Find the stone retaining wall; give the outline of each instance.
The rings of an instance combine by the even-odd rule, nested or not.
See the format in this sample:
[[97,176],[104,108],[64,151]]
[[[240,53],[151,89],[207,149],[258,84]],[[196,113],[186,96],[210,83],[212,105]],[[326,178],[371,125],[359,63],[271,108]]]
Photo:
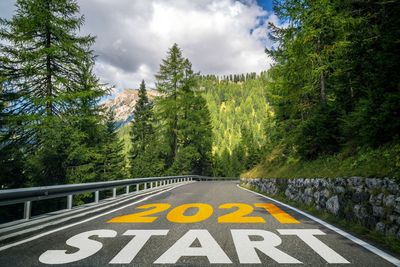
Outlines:
[[349,178],[321,179],[322,178],[308,179],[259,179],[241,178],[241,184],[245,186],[265,193],[271,196],[279,194],[285,196],[290,200],[309,205],[314,206],[316,209],[326,211],[334,215],[350,221],[358,222],[370,229],[374,229],[387,235],[392,235],[400,239],[400,193],[399,186],[394,180],[387,178],[382,179],[374,178],[351,177]]

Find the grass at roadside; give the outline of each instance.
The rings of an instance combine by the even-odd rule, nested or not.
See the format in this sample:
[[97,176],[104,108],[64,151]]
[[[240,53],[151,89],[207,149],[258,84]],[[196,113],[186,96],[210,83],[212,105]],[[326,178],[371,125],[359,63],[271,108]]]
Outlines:
[[306,161],[296,158],[288,156],[284,156],[284,152],[282,147],[275,147],[265,159],[265,160],[252,169],[242,174],[241,177],[250,178],[294,178],[298,177],[305,178],[324,177],[328,178],[356,176],[371,177],[400,177],[400,144],[392,144],[392,145],[375,149],[367,148],[363,148],[353,151],[346,151],[330,156],[321,157],[312,161]]
[[[382,249],[389,251],[400,257],[400,241],[394,236],[386,236],[381,233],[374,230],[371,230],[360,224],[359,223],[351,222],[342,218],[339,218],[327,212],[318,210],[314,207],[310,205],[302,204],[288,199],[282,194],[278,194],[270,197],[290,205],[308,213],[342,229],[366,241],[372,242]],[[249,187],[243,186],[243,187],[261,194],[268,196],[268,195],[262,192]]]

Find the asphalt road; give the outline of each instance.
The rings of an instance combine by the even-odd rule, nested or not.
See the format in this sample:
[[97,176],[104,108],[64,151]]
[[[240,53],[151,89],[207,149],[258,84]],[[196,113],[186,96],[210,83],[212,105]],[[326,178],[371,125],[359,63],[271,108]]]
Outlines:
[[[219,266],[237,266],[243,264],[247,266],[293,266],[293,264],[311,266],[395,266],[392,263],[319,223],[297,212],[254,193],[239,188],[235,182],[196,182],[179,186],[168,191],[154,194],[152,197],[132,200],[131,206],[122,207],[113,212],[79,222],[72,226],[65,225],[64,228],[23,243],[0,251],[0,266],[14,267],[21,266],[48,266],[53,263],[59,266],[147,266],[155,264],[159,266],[175,264],[179,266]],[[153,214],[129,215],[144,211]],[[138,207],[149,204],[157,204],[140,209]],[[237,210],[243,214],[234,213]]]

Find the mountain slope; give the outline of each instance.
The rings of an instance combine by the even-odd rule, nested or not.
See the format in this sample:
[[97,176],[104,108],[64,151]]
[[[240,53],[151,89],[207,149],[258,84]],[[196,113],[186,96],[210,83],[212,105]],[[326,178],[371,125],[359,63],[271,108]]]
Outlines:
[[[123,126],[132,120],[132,114],[135,108],[135,105],[138,99],[138,90],[134,89],[125,88],[122,92],[116,94],[115,98],[107,100],[103,102],[103,106],[108,110],[113,110],[115,114],[115,119],[119,127]],[[156,97],[160,95],[159,92],[153,89],[149,89],[147,92],[149,99],[152,100]]]

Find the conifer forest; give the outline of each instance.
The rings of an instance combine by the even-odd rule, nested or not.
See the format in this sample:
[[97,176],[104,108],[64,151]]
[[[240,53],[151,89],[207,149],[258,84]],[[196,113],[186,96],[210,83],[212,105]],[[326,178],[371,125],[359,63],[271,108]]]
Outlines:
[[[103,83],[95,71],[97,56],[93,48],[97,37],[80,31],[86,21],[77,2],[72,0],[17,0],[15,12],[10,19],[0,18],[0,189],[113,180],[141,177],[194,174],[207,176],[248,177],[275,177],[279,178],[324,176],[329,177],[358,175],[384,177],[400,177],[400,2],[383,0],[351,1],[321,0],[274,0],[273,7],[279,23],[269,22],[267,39],[274,45],[265,49],[265,54],[274,61],[269,68],[258,72],[225,74],[202,73],[194,67],[179,43],[171,43],[154,76],[154,87],[143,76],[142,83],[130,85],[139,92],[130,123],[120,127],[115,121],[115,113],[103,107],[102,102],[114,90],[111,84]],[[148,95],[148,89],[155,89],[160,94],[152,100]]]

